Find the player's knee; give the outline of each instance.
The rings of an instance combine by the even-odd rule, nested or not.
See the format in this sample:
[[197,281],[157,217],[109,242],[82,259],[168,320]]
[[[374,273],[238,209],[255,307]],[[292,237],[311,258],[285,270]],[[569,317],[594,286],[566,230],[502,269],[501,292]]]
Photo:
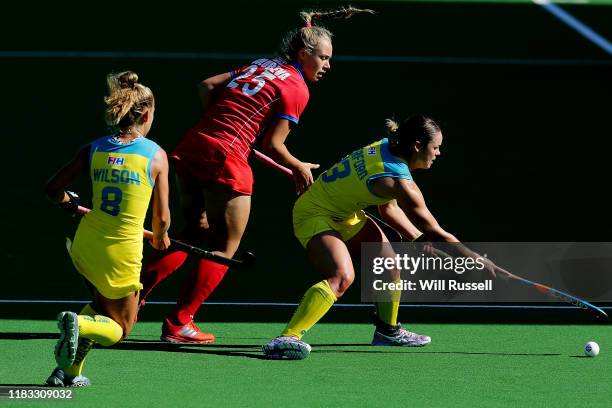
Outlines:
[[389,271],[389,276],[391,280],[391,281],[395,282],[401,279],[400,270],[398,269],[394,269]]
[[336,276],[338,284],[336,290],[336,297],[340,297],[346,292],[353,282],[355,277],[352,269],[341,269],[337,271]]

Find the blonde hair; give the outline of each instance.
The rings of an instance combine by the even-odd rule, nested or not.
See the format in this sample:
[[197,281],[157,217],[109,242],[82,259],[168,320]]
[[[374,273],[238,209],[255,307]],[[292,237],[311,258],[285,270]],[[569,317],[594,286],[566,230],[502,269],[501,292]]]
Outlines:
[[138,82],[138,76],[135,72],[129,71],[118,73],[111,73],[107,75],[107,83],[110,95],[104,98],[106,106],[105,118],[108,126],[115,130],[122,131],[138,123],[146,110],[154,105],[154,97],[152,91],[147,87]]
[[399,123],[393,119],[387,118],[389,119],[385,119],[385,126],[386,130],[389,135],[393,135],[396,134],[399,128]]
[[304,11],[300,12],[300,17],[305,25],[301,28],[293,30],[286,34],[282,41],[280,53],[282,57],[289,61],[294,61],[297,57],[299,50],[303,48],[310,52],[314,50],[321,40],[326,40],[331,42],[333,35],[330,31],[323,27],[313,25],[315,21],[319,21],[323,19],[338,19],[340,18],[347,19],[356,14],[375,14],[371,9],[360,9],[349,6],[330,11]]

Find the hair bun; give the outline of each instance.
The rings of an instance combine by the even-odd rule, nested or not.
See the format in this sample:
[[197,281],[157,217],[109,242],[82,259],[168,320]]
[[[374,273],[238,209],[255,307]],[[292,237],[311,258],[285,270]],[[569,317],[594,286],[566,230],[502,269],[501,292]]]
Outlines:
[[138,82],[138,76],[135,72],[131,71],[126,71],[118,75],[118,81],[121,89],[122,88],[128,88],[133,89]]

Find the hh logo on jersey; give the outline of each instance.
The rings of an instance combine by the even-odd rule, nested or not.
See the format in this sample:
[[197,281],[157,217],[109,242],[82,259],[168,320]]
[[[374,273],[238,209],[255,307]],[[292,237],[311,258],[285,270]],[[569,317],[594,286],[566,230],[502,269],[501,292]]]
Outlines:
[[109,156],[108,159],[107,164],[112,165],[123,166],[125,163],[125,158],[121,157],[119,157]]
[[368,147],[367,150],[367,154],[370,155],[376,155],[377,153],[376,147]]

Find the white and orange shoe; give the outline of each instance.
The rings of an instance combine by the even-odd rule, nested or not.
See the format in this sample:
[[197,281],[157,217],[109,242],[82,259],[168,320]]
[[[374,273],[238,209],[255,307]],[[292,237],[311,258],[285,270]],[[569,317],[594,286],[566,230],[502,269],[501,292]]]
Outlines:
[[175,344],[202,344],[213,343],[215,340],[215,336],[210,333],[204,333],[197,327],[193,321],[181,326],[175,325],[170,322],[169,319],[165,319],[162,328],[162,332],[160,340]]

